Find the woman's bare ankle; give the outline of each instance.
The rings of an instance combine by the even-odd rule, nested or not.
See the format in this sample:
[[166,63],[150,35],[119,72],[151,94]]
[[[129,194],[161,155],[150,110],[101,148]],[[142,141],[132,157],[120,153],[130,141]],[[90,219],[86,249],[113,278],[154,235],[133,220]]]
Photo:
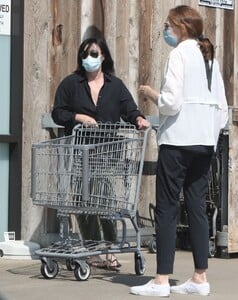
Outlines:
[[157,284],[168,284],[169,282],[169,276],[167,275],[160,274],[156,274],[155,278],[154,279],[154,283]]
[[201,284],[201,283],[205,283],[207,282],[206,271],[205,269],[196,269],[191,279],[192,282],[193,280],[193,282]]

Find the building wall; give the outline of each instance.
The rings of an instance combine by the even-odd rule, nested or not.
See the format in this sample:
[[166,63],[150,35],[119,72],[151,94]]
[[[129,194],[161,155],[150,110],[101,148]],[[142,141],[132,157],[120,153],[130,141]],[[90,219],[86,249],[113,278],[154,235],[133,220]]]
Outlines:
[[[157,107],[153,104],[138,98],[137,89],[140,84],[149,84],[159,90],[161,79],[166,58],[170,49],[165,45],[162,35],[163,25],[169,9],[176,5],[185,4],[190,5],[199,10],[204,18],[205,26],[205,33],[212,41],[216,48],[216,55],[225,76],[229,104],[233,105],[237,90],[234,86],[234,75],[237,70],[237,47],[234,41],[234,35],[237,39],[237,12],[199,6],[197,1],[193,0],[189,1],[139,0],[51,0],[39,1],[25,0],[24,57],[24,96],[23,133],[22,223],[22,238],[31,239],[45,243],[48,239],[45,234],[46,230],[46,209],[33,206],[30,197],[31,175],[31,147],[32,143],[49,139],[49,133],[41,125],[42,114],[51,111],[55,91],[57,86],[64,76],[72,72],[76,67],[77,49],[82,40],[95,32],[95,27],[105,36],[115,63],[116,74],[123,79],[144,114],[153,115],[157,113]],[[148,206],[150,202],[154,203],[154,186],[155,176],[143,176],[139,209],[144,216],[148,216]],[[155,138],[151,138],[146,155],[146,161],[155,162],[157,158],[157,148]],[[224,22],[229,23],[229,30],[224,26]],[[235,180],[232,172],[231,177]]]

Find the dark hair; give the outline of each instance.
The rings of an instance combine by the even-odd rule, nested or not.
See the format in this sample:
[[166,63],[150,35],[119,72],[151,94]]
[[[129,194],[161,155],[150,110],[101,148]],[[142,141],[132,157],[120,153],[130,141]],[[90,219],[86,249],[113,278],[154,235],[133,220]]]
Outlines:
[[212,78],[213,66],[214,52],[214,47],[210,40],[202,35],[198,38],[199,42],[200,49],[204,58],[205,65],[206,71],[207,81],[208,85],[208,89],[211,91]]
[[168,20],[176,26],[182,29],[184,25],[185,27],[189,37],[192,38],[198,38],[203,32],[203,20],[201,16],[198,11],[189,6],[185,5],[179,5],[169,11]]
[[207,38],[203,36],[201,36],[197,39],[199,39],[199,43],[200,49],[203,55],[205,61],[213,61],[215,52],[214,47],[210,40]]
[[93,44],[94,44],[98,45],[101,50],[102,54],[104,55],[104,59],[102,63],[102,71],[105,73],[109,73],[113,74],[114,72],[114,63],[111,56],[109,49],[106,42],[103,38],[88,38],[83,41],[80,46],[78,51],[77,60],[77,68],[75,72],[82,75],[85,75],[85,70],[83,66],[82,65],[82,56],[85,51],[86,50]]

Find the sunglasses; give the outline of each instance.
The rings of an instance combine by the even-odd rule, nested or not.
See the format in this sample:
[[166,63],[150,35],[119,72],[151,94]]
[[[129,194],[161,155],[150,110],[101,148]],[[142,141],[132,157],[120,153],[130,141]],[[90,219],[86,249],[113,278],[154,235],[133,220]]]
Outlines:
[[89,55],[94,58],[97,58],[99,56],[99,52],[96,50],[91,50],[88,52],[87,50],[83,52],[81,56],[82,59],[84,59],[88,57],[88,55]]
[[170,24],[166,23],[164,23],[164,30],[168,30],[171,26]]

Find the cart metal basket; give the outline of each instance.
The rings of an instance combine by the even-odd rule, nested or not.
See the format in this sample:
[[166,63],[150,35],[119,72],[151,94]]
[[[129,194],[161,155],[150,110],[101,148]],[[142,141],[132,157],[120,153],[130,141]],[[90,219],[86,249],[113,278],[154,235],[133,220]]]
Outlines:
[[[74,128],[72,135],[51,140],[46,142],[32,144],[32,184],[31,193],[33,204],[56,209],[61,222],[60,238],[58,242],[54,243],[47,248],[40,249],[35,253],[41,258],[41,273],[47,279],[56,277],[58,270],[57,260],[65,259],[68,270],[73,270],[77,280],[87,280],[90,274],[90,267],[85,259],[90,256],[101,254],[131,252],[135,253],[135,274],[140,275],[145,273],[145,263],[140,248],[140,231],[137,224],[136,215],[147,139],[150,128],[146,130],[137,130],[134,125],[123,123],[113,124],[107,123],[94,126],[87,126],[79,125]],[[122,239],[117,243],[105,241],[86,241],[82,239],[73,239],[69,234],[67,222],[70,214],[79,215],[79,214],[94,215],[122,222]],[[131,246],[126,240],[126,219],[130,220],[136,233],[136,246]]]

